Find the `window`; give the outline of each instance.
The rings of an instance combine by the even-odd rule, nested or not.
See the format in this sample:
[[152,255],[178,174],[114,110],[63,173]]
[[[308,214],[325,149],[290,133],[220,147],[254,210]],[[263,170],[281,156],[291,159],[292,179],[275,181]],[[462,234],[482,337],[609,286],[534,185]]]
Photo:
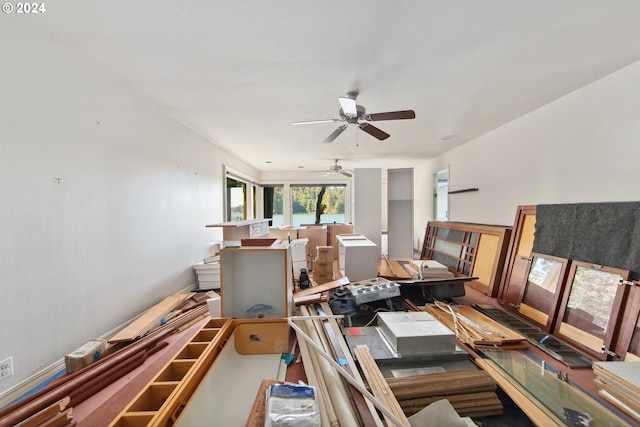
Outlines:
[[271,226],[279,227],[284,225],[283,196],[283,188],[282,184],[277,186],[264,186],[263,190],[264,198],[263,208],[264,218],[272,218]]
[[226,198],[227,202],[226,209],[227,209],[226,216],[226,221],[238,221],[247,219],[247,183],[228,176],[226,180],[226,192],[227,190]]
[[567,282],[567,288],[560,309],[560,319],[555,331],[556,335],[595,358],[603,360],[607,360],[608,354],[602,350],[611,350],[622,356],[627,350],[628,345],[618,349],[621,343],[616,343],[616,336],[621,324],[622,305],[628,291],[627,286],[621,285],[621,281],[628,280],[630,272],[623,269],[601,266],[573,260]]
[[291,185],[291,199],[292,225],[297,226],[305,224],[345,223],[345,185]]

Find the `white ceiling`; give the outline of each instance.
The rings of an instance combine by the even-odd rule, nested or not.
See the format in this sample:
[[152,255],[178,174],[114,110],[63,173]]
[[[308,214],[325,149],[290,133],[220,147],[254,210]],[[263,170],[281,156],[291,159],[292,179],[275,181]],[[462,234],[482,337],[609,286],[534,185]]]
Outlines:
[[[462,144],[631,63],[640,60],[640,2],[636,0],[423,0],[401,1],[379,0],[326,1],[300,0],[134,0],[58,0],[45,2],[46,12],[40,16],[11,14],[2,18],[16,19],[81,57],[104,68],[122,85],[189,127],[261,170],[325,169],[337,157],[345,167],[408,167]],[[392,136],[381,142],[352,126],[330,145],[320,143],[339,125],[334,123],[294,126],[290,122],[338,117],[338,98],[353,90],[359,91],[358,101],[369,113],[413,109],[417,119],[374,123]],[[457,136],[444,142],[447,135]]]

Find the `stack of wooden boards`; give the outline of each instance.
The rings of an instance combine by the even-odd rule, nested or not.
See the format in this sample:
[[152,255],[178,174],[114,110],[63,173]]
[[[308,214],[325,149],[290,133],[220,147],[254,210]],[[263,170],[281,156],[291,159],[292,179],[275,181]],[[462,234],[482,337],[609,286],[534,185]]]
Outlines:
[[99,359],[73,373],[69,372],[53,380],[30,395],[5,407],[0,410],[0,426],[72,426],[77,424],[72,415],[73,407],[84,401],[114,382],[142,365],[150,355],[167,347],[166,339],[173,334],[183,330],[210,314],[205,300],[210,297],[204,293],[193,294],[189,293],[169,296],[140,316],[108,341],[113,343]]
[[492,377],[484,371],[475,369],[433,373],[427,374],[393,378],[387,378],[386,381],[405,414],[409,416],[415,414],[425,407],[438,400],[445,399],[449,400],[456,412],[462,417],[477,417],[493,415],[499,415],[503,413],[503,406],[495,391],[497,386]]
[[132,341],[143,336],[153,329],[165,324],[172,319],[180,315],[183,311],[176,309],[196,294],[191,293],[180,293],[165,297],[164,299],[143,314],[113,336],[107,342],[112,343]]
[[456,334],[459,340],[476,350],[481,350],[484,348],[501,348],[507,350],[513,350],[526,349],[529,345],[526,338],[492,319],[470,306],[453,306],[440,303],[425,305],[423,311],[426,311],[444,324]]
[[607,362],[594,362],[592,368],[596,376],[595,381],[600,387],[599,393],[605,398],[632,416],[635,420],[640,422],[640,361],[611,361]]

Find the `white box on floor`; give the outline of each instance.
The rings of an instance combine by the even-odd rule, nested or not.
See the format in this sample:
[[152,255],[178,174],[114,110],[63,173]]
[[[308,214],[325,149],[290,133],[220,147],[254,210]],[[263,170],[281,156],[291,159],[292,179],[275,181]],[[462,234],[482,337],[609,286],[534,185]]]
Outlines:
[[433,354],[446,354],[455,352],[456,338],[454,333],[443,324],[426,312],[378,312],[378,325],[382,333],[396,351],[402,355]]
[[342,275],[347,277],[350,282],[360,281],[374,278],[378,276],[378,268],[379,250],[378,245],[371,241],[361,234],[342,234],[337,236],[338,250],[338,266]]
[[221,316],[221,298],[219,295],[212,292],[215,295],[208,299],[207,298],[207,303],[209,310],[211,319],[212,318],[220,318]]
[[208,263],[204,263],[204,261],[201,261],[193,265],[193,267],[198,277],[199,289],[216,289],[220,288],[220,265],[219,261],[215,261]]

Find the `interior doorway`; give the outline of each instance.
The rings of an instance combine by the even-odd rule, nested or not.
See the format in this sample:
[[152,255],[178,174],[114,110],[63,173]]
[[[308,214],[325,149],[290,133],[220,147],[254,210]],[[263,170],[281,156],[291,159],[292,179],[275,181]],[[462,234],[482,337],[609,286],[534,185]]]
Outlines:
[[449,221],[449,170],[445,169],[437,172],[434,175],[434,219],[437,221]]

